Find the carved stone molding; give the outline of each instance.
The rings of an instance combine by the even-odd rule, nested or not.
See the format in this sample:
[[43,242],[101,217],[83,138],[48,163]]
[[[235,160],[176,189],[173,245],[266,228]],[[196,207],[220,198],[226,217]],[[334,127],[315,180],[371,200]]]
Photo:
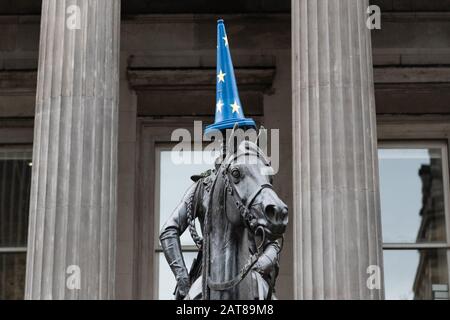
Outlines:
[[0,71],[0,94],[6,94],[11,95],[18,94],[16,95],[29,94],[35,94],[36,90],[37,72],[36,70],[12,70],[8,71]]
[[450,83],[450,67],[374,67],[374,79],[376,84],[399,83]]
[[[141,90],[214,90],[216,83],[216,76],[215,69],[211,68],[192,68],[158,69],[128,69],[128,78],[131,88],[138,91]],[[274,80],[276,69],[272,67],[263,67],[261,68],[235,68],[235,71],[238,84],[240,90],[249,90],[265,92],[270,90]]]
[[[215,70],[211,68],[202,69],[198,68],[160,69],[155,68],[153,69],[128,69],[128,78],[130,86],[135,90],[172,90],[194,89],[199,90],[203,89],[208,90],[215,87]],[[393,85],[396,89],[398,84],[405,85],[420,84],[420,88],[442,84],[450,83],[450,67],[374,67],[374,81],[378,88],[386,89]],[[4,70],[0,72],[0,94],[34,94],[36,90],[37,70]],[[235,71],[240,90],[250,90],[266,92],[271,90],[276,72],[275,67],[262,67],[260,68],[236,68]]]

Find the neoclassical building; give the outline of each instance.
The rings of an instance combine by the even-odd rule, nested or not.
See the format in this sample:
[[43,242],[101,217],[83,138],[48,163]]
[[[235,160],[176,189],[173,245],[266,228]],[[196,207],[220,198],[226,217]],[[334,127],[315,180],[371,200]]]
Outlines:
[[[450,245],[449,188],[450,86],[450,0],[405,0],[246,0],[221,2],[201,0],[166,1],[118,0],[18,0],[0,2],[0,299],[171,299],[175,283],[158,242],[158,231],[190,183],[190,175],[201,172],[211,164],[176,165],[171,162],[172,132],[179,127],[194,131],[194,121],[203,121],[204,126],[213,122],[215,94],[216,19],[225,20],[244,112],[269,129],[279,129],[280,169],[274,180],[274,187],[289,207],[290,221],[283,248],[276,294],[282,299],[448,299]],[[187,234],[181,238],[187,265],[191,263],[197,250]],[[381,29],[371,29],[366,22],[374,12],[372,4],[381,10]]]

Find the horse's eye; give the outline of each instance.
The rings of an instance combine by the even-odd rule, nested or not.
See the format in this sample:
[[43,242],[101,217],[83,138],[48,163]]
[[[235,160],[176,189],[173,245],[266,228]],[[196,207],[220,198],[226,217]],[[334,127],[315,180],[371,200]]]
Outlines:
[[241,175],[240,171],[236,168],[231,170],[231,175],[234,177],[232,178],[238,179],[242,176]]

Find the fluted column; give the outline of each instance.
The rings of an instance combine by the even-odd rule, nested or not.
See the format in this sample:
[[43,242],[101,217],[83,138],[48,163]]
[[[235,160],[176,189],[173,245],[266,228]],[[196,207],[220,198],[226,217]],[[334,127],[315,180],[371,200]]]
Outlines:
[[376,121],[372,67],[372,59],[370,30],[365,25],[368,0],[292,0],[293,102],[294,209],[293,216],[295,240],[294,244],[295,296],[300,299],[377,299],[383,297],[383,290],[376,289],[377,279],[370,281],[372,290],[366,284],[375,269],[368,269],[370,265],[382,267],[378,180]]
[[114,297],[115,234],[117,167],[118,106],[120,14],[120,0],[43,0],[42,9],[39,63],[34,138],[32,181],[26,280],[26,299],[106,299]]

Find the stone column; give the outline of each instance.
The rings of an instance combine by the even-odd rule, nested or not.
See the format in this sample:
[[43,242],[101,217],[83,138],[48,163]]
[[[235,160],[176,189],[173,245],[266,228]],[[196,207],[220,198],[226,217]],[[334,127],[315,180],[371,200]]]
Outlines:
[[[378,189],[377,142],[370,30],[365,25],[368,0],[292,0],[293,107],[294,209],[292,214],[294,226],[294,259],[295,297],[299,299],[383,299],[383,290],[367,288],[368,268],[373,265],[382,267],[379,194]],[[370,285],[382,284],[381,274],[376,272]]]
[[40,47],[34,139],[32,180],[25,299],[114,299],[114,275],[115,257],[118,112],[120,12],[120,0],[43,0],[42,7]]

